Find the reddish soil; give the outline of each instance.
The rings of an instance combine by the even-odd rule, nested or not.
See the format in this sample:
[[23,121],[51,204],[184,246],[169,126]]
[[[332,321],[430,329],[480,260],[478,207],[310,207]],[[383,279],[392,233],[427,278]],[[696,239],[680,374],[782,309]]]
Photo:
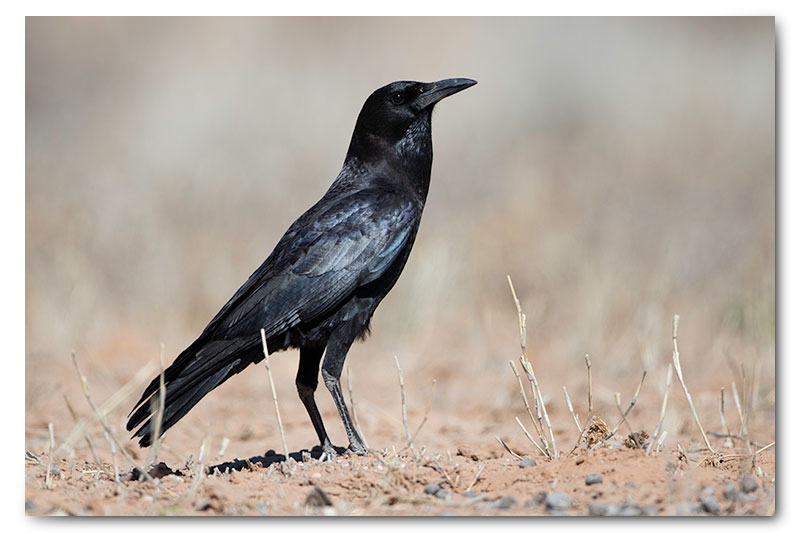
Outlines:
[[[49,409],[62,415],[69,411],[52,395],[29,410],[28,450],[35,455],[26,461],[26,513],[40,515],[309,515],[483,515],[688,514],[765,515],[774,514],[775,486],[774,446],[759,454],[755,467],[743,447],[725,448],[721,438],[712,437],[712,443],[724,456],[718,465],[709,464],[690,417],[680,422],[682,437],[649,457],[643,449],[627,449],[616,436],[606,446],[590,452],[584,447],[569,455],[578,433],[567,410],[552,402],[550,417],[557,421],[555,433],[560,449],[560,459],[549,461],[531,447],[513,420],[515,415],[529,422],[526,413],[513,404],[505,411],[474,406],[443,413],[434,401],[430,417],[417,439],[414,453],[399,450],[405,442],[397,390],[382,396],[357,397],[359,414],[373,448],[367,457],[345,456],[326,462],[296,452],[288,463],[273,451],[263,452],[265,445],[279,450],[281,446],[261,366],[250,370],[238,388],[226,386],[169,432],[159,458],[175,473],[161,477],[158,491],[147,481],[130,479],[131,465],[120,453],[115,456],[122,480],[116,484],[111,450],[97,421],[90,422],[88,434],[104,466],[100,475],[85,440],[79,438],[73,450],[57,449],[49,488],[45,488],[49,448],[44,414]],[[300,403],[279,385],[286,437],[294,453],[297,442],[313,443],[313,432]],[[629,417],[644,428],[657,418],[659,403],[646,393]],[[409,393],[409,421],[412,433],[423,417],[426,392],[414,386]],[[339,445],[344,442],[334,408],[325,399],[326,390],[318,391],[326,422]],[[75,379],[68,378],[64,383],[71,403],[82,416],[90,412]],[[214,470],[198,481],[200,432],[209,430],[204,464]],[[515,452],[535,460],[537,465],[525,468],[498,444],[495,435],[501,436]],[[246,393],[259,394],[257,416],[234,407],[242,404]],[[131,398],[108,417],[119,440],[127,438],[118,425]],[[751,430],[751,437],[763,444],[771,442],[769,423]],[[148,453],[126,440],[126,448],[138,465],[146,462]],[[57,422],[56,444],[64,443],[74,425]],[[568,498],[567,508],[553,508],[548,498],[563,492]],[[747,494],[740,489],[745,475],[755,480],[759,488]],[[671,400],[682,411],[685,400],[673,386]],[[700,498],[713,496],[719,508],[704,509]],[[396,376],[381,375],[384,388],[397,387]],[[602,483],[587,485],[588,474],[602,475]],[[726,482],[734,483],[736,490],[726,496]],[[220,443],[227,436],[229,443],[220,455]],[[601,412],[612,413],[601,401]]]

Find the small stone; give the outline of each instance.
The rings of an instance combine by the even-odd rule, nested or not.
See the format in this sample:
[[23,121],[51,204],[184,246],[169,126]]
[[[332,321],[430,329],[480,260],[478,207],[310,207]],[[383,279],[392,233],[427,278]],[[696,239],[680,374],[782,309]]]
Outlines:
[[703,486],[699,491],[699,496],[702,497],[709,496],[713,495],[714,491],[714,488],[710,486]]
[[590,502],[588,506],[589,516],[607,516],[609,505],[594,502]]
[[566,493],[562,492],[557,492],[549,495],[545,500],[545,505],[547,510],[551,512],[561,512],[566,511],[569,507],[570,501],[569,497]]
[[653,504],[648,504],[640,507],[641,514],[644,516],[658,516],[658,507]]
[[516,500],[512,497],[506,496],[492,503],[488,508],[497,509],[509,509],[516,506],[517,504]]
[[471,490],[470,490],[463,493],[462,496],[466,498],[474,498],[478,496],[478,494]]
[[720,509],[720,504],[714,496],[705,496],[700,499],[700,505],[702,506],[703,510],[710,514],[717,514]]
[[620,507],[618,513],[614,516],[641,516],[642,514],[641,509],[637,505],[629,504],[625,504]]
[[450,498],[450,491],[440,490],[434,494],[435,497],[441,499],[446,500]]
[[537,464],[533,459],[529,458],[523,458],[519,463],[519,468],[524,468],[533,467],[537,465]]
[[436,495],[441,489],[439,485],[434,483],[431,483],[424,486],[424,493],[427,494],[432,495]]
[[599,484],[603,482],[603,478],[602,475],[595,473],[591,473],[586,476],[585,480],[585,484],[588,485]]
[[693,503],[683,504],[679,505],[676,511],[676,515],[692,515],[700,513],[700,505]]
[[756,491],[759,487],[758,483],[750,476],[747,475],[742,478],[741,484],[741,488],[744,493],[750,493]]
[[725,482],[724,484],[723,495],[726,500],[731,501],[735,501],[738,492],[735,484],[731,482]]
[[545,491],[541,491],[536,494],[536,495],[533,500],[536,504],[540,505],[544,503],[547,497],[547,492]]

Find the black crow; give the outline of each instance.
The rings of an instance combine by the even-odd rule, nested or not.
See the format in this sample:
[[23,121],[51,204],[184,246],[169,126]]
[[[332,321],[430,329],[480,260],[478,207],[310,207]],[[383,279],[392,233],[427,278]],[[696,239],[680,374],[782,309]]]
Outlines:
[[[428,83],[398,80],[371,93],[358,117],[342,170],[322,198],[292,224],[269,256],[221,309],[192,344],[164,371],[165,397],[161,434],[174,425],[204,396],[232,376],[264,358],[259,330],[264,329],[269,353],[295,347],[300,349],[296,386],[317,433],[323,451],[331,457],[337,454],[329,439],[314,399],[319,369],[337,407],[349,440],[349,451],[365,455],[366,449],[354,427],[342,395],[339,379],[350,344],[368,334],[370,320],[377,306],[396,282],[408,258],[418,230],[429,187],[432,162],[431,114],[437,102],[477,83],[472,79],[457,78]],[[141,447],[151,445],[155,422],[151,406],[158,404],[159,380],[158,376],[149,384],[129,416],[127,430],[139,427],[135,433]]]

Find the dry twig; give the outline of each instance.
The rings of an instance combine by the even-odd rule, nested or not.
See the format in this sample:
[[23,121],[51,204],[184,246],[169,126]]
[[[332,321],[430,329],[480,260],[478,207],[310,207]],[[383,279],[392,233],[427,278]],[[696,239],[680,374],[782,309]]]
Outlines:
[[477,482],[478,481],[481,474],[484,470],[486,466],[484,462],[477,471],[473,479],[464,492],[468,492]]
[[592,381],[591,366],[591,360],[589,354],[585,354],[585,361],[587,369],[588,381],[588,413],[575,445],[568,455],[570,455],[576,451],[579,447],[584,434],[592,421],[593,403]]
[[[542,393],[532,365],[527,355],[527,331],[526,316],[522,310],[521,304],[516,294],[510,275],[508,274],[507,279],[517,311],[520,331],[520,344],[521,350],[520,363],[528,379],[534,397],[538,422],[534,421],[529,406],[525,397],[523,398],[526,402],[526,408],[529,412],[542,442],[547,457],[552,458],[558,458],[559,454]],[[550,438],[549,443],[543,434],[545,425],[547,426]],[[520,377],[514,368],[514,372],[518,378]]]
[[[722,429],[725,434],[731,434],[727,424],[724,413],[725,407],[725,390],[723,386],[720,389],[719,412]],[[725,447],[730,448],[734,445],[730,437],[726,437],[724,444]]]
[[[646,455],[649,455],[654,442],[655,442],[662,425],[664,418],[669,394],[672,378],[673,371],[672,364],[668,365],[666,378],[665,389],[660,412],[658,420],[649,443],[646,450]],[[659,446],[663,440],[664,436],[659,439]]]
[[120,445],[106,421],[104,417],[91,397],[88,387],[88,383],[84,375],[81,373],[77,363],[76,354],[73,352],[71,353],[73,364],[80,378],[83,392],[86,399],[101,424],[106,432],[111,438],[125,457],[135,468],[141,472],[142,476],[155,486],[159,485],[158,481],[152,477],[146,469],[138,465],[123,446]]
[[679,315],[674,315],[673,320],[673,362],[675,371],[681,384],[688,402],[696,424],[700,432],[706,447],[710,453],[716,455],[716,453],[710,443],[700,421],[693,403],[692,397],[687,388],[683,375],[680,363],[680,357],[677,345],[677,333],[678,329]]
[[153,457],[151,464],[157,464],[162,439],[161,436],[161,430],[165,405],[166,394],[164,372],[164,358],[165,346],[162,342],[160,345],[160,367],[159,380],[158,407],[155,416],[155,424],[152,431],[151,441],[153,445],[152,451]]
[[[644,371],[641,380],[629,405],[625,412],[622,412],[619,400],[619,393],[616,394],[617,405],[620,410],[622,417],[607,436],[597,443],[591,448],[593,450],[609,440],[614,436],[623,422],[628,423],[626,418],[635,405],[646,375],[646,371]],[[629,433],[634,433],[631,429]]]
[[361,427],[358,414],[356,401],[353,395],[352,387],[351,374],[350,366],[348,364],[347,371],[347,379],[348,395],[350,400],[354,423],[359,435],[361,438],[366,448],[369,448],[369,446],[364,433]]
[[51,473],[55,448],[53,428],[53,424],[48,422],[49,442],[50,446],[49,450],[49,454],[47,468],[45,480],[45,487],[50,490],[51,484]]
[[520,421],[520,424],[524,431],[534,445],[545,457],[550,458],[549,449],[541,428],[531,410],[521,377],[519,373],[514,365],[513,361],[509,360],[509,364],[518,381],[521,395],[528,414],[542,444],[540,447],[529,435]]
[[741,427],[741,432],[744,437],[745,442],[747,447],[748,453],[752,453],[752,449],[749,442],[747,425],[744,414],[743,415],[741,404],[735,382],[731,382],[732,390],[733,395],[738,414],[740,419]]
[[572,403],[566,387],[567,386],[562,386],[568,408],[576,424],[578,431],[582,429],[577,415],[574,411]]
[[519,460],[523,459],[522,458],[521,456],[516,453],[512,450],[510,448],[503,440],[502,438],[496,435],[495,437],[496,439],[507,452],[515,458]]
[[[137,389],[146,381],[153,370],[153,365],[152,361],[148,361],[135,375],[132,379],[125,384],[110,397],[97,411],[101,417],[104,417],[124,401]],[[87,417],[80,419],[63,443],[58,448],[59,451],[72,449],[80,438],[85,434],[85,429],[91,417]]]
[[403,375],[397,356],[394,357],[396,363],[401,395],[401,408],[403,425],[407,439],[407,444],[406,448],[409,448],[416,456],[416,452],[413,446],[413,442],[408,423],[406,403],[406,396],[404,388]]
[[[84,432],[84,437],[96,464],[98,472],[105,473],[105,470],[102,465],[97,455],[96,451],[90,438],[88,433]],[[63,397],[69,411],[75,423],[78,423],[79,419],[77,414],[65,394]]]
[[267,372],[275,409],[278,424],[281,436],[285,460],[288,461],[289,457],[288,447],[285,439],[285,435],[281,419],[275,386],[274,383],[269,362],[269,356],[264,328],[261,328],[262,349],[263,349],[265,365]]

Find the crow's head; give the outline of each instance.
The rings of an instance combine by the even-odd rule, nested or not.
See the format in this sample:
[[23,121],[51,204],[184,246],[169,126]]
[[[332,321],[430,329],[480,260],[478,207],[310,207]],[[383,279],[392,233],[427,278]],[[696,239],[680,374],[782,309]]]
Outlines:
[[452,78],[435,82],[397,81],[378,89],[368,97],[359,115],[354,132],[352,150],[373,150],[379,147],[384,148],[388,145],[392,145],[404,139],[410,130],[422,128],[429,130],[431,113],[435,104],[444,98],[477,84],[475,80],[464,78]]

